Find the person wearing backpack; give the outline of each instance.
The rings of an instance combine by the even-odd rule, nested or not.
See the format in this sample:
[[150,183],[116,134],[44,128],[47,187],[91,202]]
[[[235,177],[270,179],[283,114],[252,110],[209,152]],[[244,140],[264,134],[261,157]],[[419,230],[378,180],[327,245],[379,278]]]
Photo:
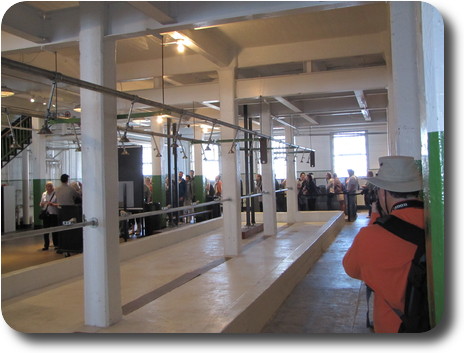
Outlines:
[[[378,201],[373,204],[372,215],[368,226],[361,228],[343,259],[343,265],[346,273],[351,277],[364,281],[374,294],[373,317],[373,328],[376,333],[421,332],[430,329],[429,322],[426,280],[424,228],[425,224],[423,204],[419,199],[419,193],[422,188],[422,178],[413,158],[404,156],[379,157],[380,168],[376,177],[367,178],[369,182],[376,186]],[[421,279],[413,288],[410,275],[415,271],[416,267],[421,268],[417,277]]]

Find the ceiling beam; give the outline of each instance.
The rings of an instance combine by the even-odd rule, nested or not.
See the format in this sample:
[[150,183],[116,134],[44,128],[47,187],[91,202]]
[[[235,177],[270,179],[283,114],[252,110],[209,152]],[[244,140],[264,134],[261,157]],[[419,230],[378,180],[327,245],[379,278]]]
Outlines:
[[320,124],[319,123],[308,115],[304,113],[297,107],[293,104],[281,96],[274,96],[274,98],[282,104],[296,113],[300,113],[302,114],[297,114],[312,124],[316,125]]
[[189,48],[196,53],[201,55],[219,67],[227,67],[236,55],[238,49],[235,44],[228,39],[225,35],[216,28],[198,31],[192,30],[186,30],[174,32],[169,32],[170,36],[176,39],[182,39],[185,46]]
[[213,104],[214,103],[218,103],[218,101],[204,101],[200,103],[204,105],[207,107],[220,111],[220,106]]
[[129,4],[147,16],[153,19],[159,23],[163,25],[169,24],[173,24],[177,22],[175,19],[155,5],[153,2],[141,1],[128,1]]
[[360,90],[355,90],[354,92],[359,106],[361,109],[361,113],[363,114],[365,121],[370,121],[372,120],[368,109],[367,102],[365,98],[364,91]]

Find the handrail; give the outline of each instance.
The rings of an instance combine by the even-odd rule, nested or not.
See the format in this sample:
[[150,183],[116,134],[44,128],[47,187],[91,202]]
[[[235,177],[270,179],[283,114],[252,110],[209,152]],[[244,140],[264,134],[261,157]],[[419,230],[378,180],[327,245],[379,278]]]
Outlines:
[[[95,217],[89,220],[77,223],[63,222],[63,225],[26,231],[15,231],[1,234],[1,242],[15,239],[31,237],[38,235],[42,235],[45,233],[49,233],[82,228],[86,226],[98,227],[98,221]],[[228,199],[224,199],[191,205],[172,208],[165,208],[161,210],[151,211],[146,212],[119,216],[119,221],[125,221],[131,219],[141,218],[149,216],[172,213],[211,205],[218,204],[233,200],[229,198]]]
[[42,235],[45,233],[63,231],[82,228],[86,226],[91,226],[95,227],[98,226],[98,219],[93,218],[88,221],[85,221],[77,223],[64,223],[63,225],[59,226],[38,229],[26,231],[17,231],[5,233],[1,235],[1,242],[6,241],[25,238],[32,237],[38,235]]
[[119,217],[119,221],[123,221],[131,219],[142,218],[144,217],[165,214],[174,213],[186,210],[218,204],[228,201],[233,200],[229,198],[227,199],[222,199],[215,201],[211,201],[197,204],[193,205],[183,206],[172,208],[166,208],[166,207],[161,210],[150,211],[133,214],[122,215]]
[[261,196],[264,194],[262,193],[256,193],[252,194],[246,195],[241,196],[242,201],[243,199],[252,198],[256,197]]

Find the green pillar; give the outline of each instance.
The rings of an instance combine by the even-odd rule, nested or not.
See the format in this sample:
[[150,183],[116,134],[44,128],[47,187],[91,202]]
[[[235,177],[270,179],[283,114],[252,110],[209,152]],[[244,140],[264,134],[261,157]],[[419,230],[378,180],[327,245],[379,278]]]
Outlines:
[[428,134],[428,171],[423,174],[428,176],[425,182],[427,186],[425,194],[427,222],[428,228],[427,232],[429,248],[428,260],[431,260],[431,265],[427,268],[432,271],[432,277],[429,276],[429,282],[432,286],[433,290],[431,294],[433,297],[432,317],[436,326],[441,320],[444,312],[445,292],[445,288],[444,233],[444,134],[443,130],[438,132],[432,132]]
[[421,53],[418,57],[418,64],[420,91],[420,96],[422,160],[424,183],[424,195],[426,219],[426,240],[429,290],[429,298],[432,326],[438,325],[443,318],[445,298],[445,263],[444,244],[445,240],[444,225],[444,152],[445,148],[444,131],[444,25],[442,16],[434,7],[426,3],[416,3],[418,16],[420,23],[418,34],[420,37]]

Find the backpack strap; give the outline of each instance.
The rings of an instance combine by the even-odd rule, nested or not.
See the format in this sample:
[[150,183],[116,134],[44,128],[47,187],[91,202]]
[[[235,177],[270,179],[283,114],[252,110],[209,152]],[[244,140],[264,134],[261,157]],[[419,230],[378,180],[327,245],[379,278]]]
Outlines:
[[388,215],[377,219],[374,223],[379,225],[402,239],[414,244],[418,247],[415,254],[415,258],[420,258],[425,251],[425,233],[424,229],[422,229],[393,215]]
[[[417,246],[413,261],[417,263],[425,256],[425,230],[418,227],[393,215],[388,215],[377,219],[374,223],[379,225],[402,239],[414,244]],[[399,316],[404,324],[405,319],[405,313],[398,309],[393,307],[387,302],[386,302],[395,313]],[[408,299],[414,289],[408,283],[406,290],[406,301],[405,305],[408,306]],[[411,277],[411,270],[409,275]]]

